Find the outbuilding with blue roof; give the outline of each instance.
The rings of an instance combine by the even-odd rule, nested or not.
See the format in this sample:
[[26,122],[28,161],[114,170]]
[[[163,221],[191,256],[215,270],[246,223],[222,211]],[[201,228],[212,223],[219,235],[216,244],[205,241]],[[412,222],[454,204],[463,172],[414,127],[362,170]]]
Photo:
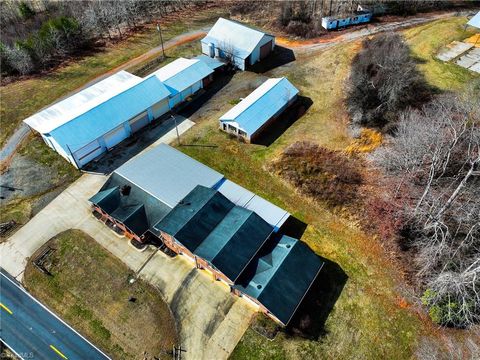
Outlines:
[[235,66],[242,70],[246,70],[248,66],[252,65],[265,58],[271,53],[275,45],[275,38],[274,36],[246,26],[238,22],[222,18],[219,18],[215,24],[208,33],[206,37],[201,40],[202,53],[212,58],[217,58],[231,60]]
[[46,144],[68,160],[76,167],[80,168],[143,127],[153,120],[165,114],[170,110],[168,100],[171,93],[164,84],[156,77],[152,77],[143,79],[127,72],[121,71],[39,112],[24,120],[26,124],[41,134]]
[[299,92],[285,77],[269,79],[251,93],[226,113],[220,119],[220,128],[224,131],[244,139],[249,142],[253,142],[256,136],[271,123],[288,107],[296,100]]

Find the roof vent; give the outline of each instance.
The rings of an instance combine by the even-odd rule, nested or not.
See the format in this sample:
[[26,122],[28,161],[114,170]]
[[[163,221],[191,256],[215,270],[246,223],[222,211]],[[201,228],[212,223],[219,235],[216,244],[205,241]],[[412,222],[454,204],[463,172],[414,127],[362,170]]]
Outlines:
[[258,284],[256,287],[258,288],[256,289],[262,289],[262,285]]
[[131,186],[127,185],[123,185],[120,190],[121,195],[126,196],[128,196],[130,194],[131,190]]

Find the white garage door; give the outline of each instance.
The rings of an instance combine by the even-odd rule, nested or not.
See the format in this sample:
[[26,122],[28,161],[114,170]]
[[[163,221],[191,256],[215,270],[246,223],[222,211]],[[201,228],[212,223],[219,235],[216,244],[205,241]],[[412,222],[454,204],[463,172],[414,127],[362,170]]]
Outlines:
[[113,147],[123,140],[129,136],[128,132],[122,124],[122,125],[107,133],[103,136],[106,146],[109,149]]
[[129,121],[130,127],[133,134],[145,126],[149,123],[148,115],[147,112],[145,112],[141,114],[130,120]]
[[98,140],[95,140],[82,148],[78,150],[74,153],[74,157],[75,157],[77,162],[80,167],[86,164],[104,152],[104,150]]
[[165,99],[152,106],[153,117],[156,119],[163,115],[169,111],[168,99]]

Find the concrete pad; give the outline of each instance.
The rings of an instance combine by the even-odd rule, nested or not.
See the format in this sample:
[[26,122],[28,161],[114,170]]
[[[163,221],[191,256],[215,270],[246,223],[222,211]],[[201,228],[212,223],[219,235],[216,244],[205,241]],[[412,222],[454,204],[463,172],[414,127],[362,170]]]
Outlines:
[[437,55],[437,58],[443,61],[449,61],[461,55],[465,52],[473,47],[473,44],[455,41],[454,41],[441,49]]
[[470,67],[469,70],[479,73],[480,73],[480,62],[477,62],[477,63]]
[[456,61],[456,64],[462,67],[469,69],[473,71],[478,68],[478,64],[480,63],[480,48],[472,48],[472,49],[468,51],[463,55]]

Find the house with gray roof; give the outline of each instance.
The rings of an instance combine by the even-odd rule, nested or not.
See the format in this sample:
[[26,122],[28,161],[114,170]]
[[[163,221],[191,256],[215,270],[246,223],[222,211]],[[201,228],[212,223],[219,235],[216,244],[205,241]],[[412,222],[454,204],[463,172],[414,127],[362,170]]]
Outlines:
[[217,58],[231,60],[233,64],[241,70],[245,70],[250,66],[267,57],[273,50],[275,46],[275,37],[271,35],[252,28],[238,22],[222,18],[219,18],[215,24],[201,41],[202,53],[212,58]]

